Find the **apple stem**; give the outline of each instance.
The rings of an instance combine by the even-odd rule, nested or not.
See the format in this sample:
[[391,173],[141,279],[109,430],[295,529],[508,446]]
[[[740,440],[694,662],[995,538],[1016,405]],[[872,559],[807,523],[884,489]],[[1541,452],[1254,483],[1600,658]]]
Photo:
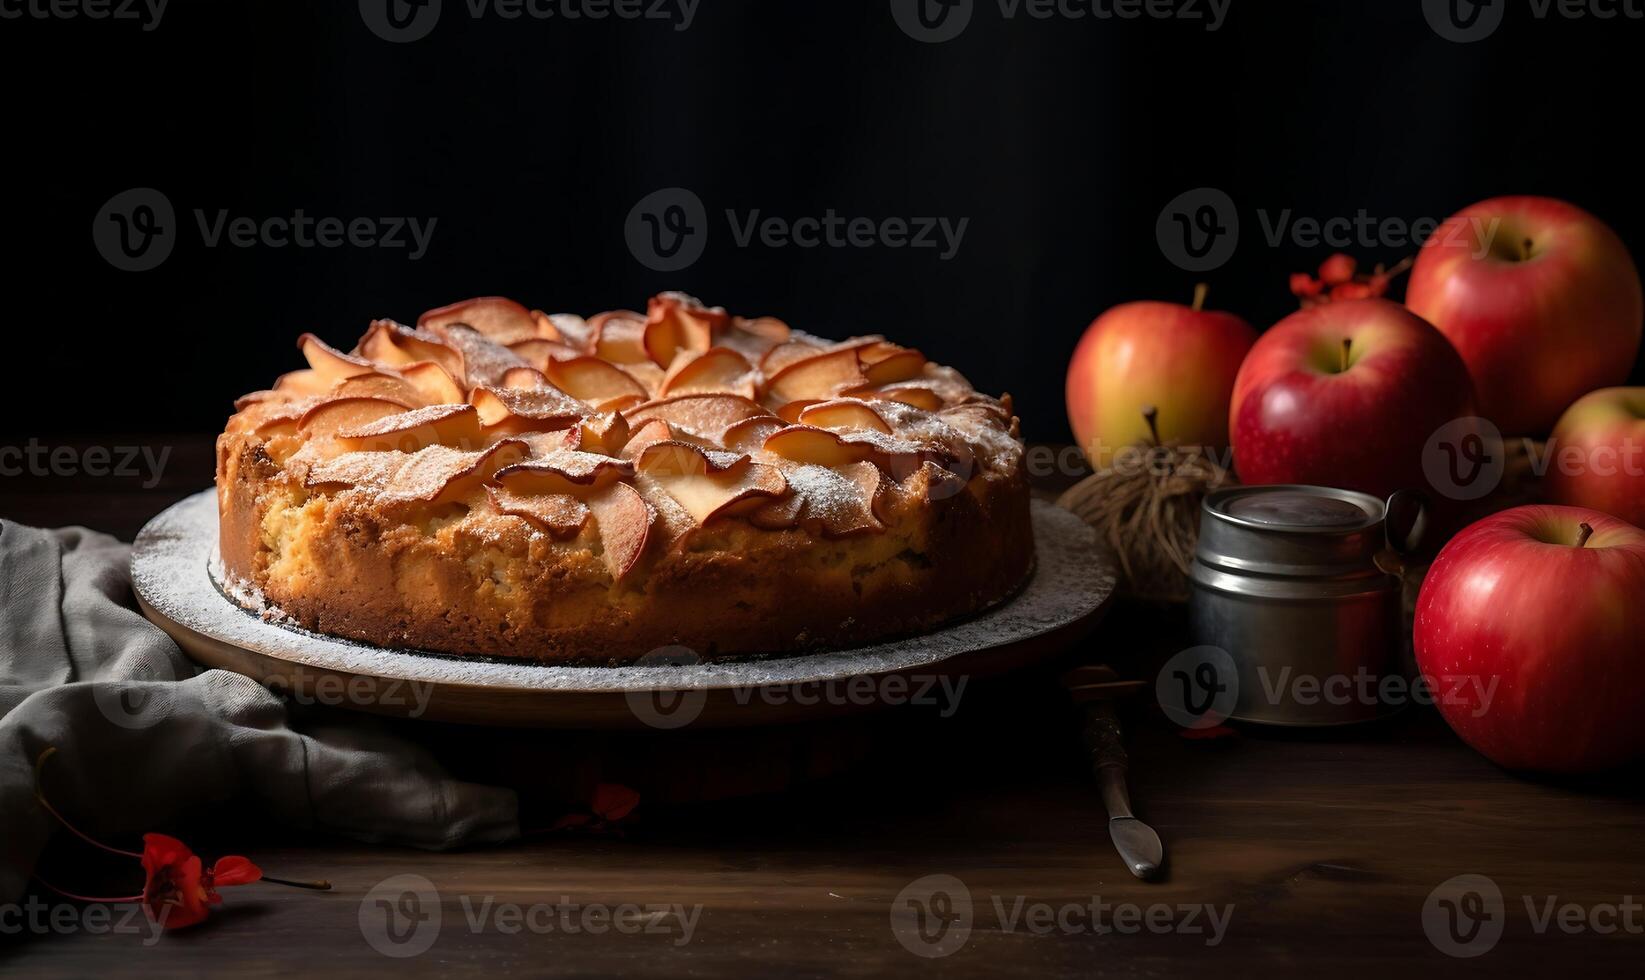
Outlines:
[[1523,251],[1522,260],[1529,260],[1533,255],[1533,240],[1527,237],[1523,242]]
[[1198,283],[1195,287],[1194,295],[1192,303],[1192,309],[1196,312],[1202,311],[1209,287],[1207,283]]
[[1157,423],[1158,415],[1158,408],[1152,405],[1144,406],[1142,414],[1149,428],[1154,444],[1157,446],[1161,444]]
[[1579,532],[1576,544],[1576,548],[1583,548],[1593,533],[1594,529],[1590,524],[1584,522],[1579,525]]
[[1351,338],[1344,338],[1342,342],[1340,360],[1340,371],[1344,372],[1348,369],[1351,350]]

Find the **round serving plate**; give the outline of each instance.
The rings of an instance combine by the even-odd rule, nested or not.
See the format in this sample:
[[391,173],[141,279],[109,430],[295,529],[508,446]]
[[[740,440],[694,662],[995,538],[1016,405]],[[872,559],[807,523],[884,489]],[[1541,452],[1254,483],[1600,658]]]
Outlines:
[[1038,562],[1020,591],[993,607],[935,632],[850,649],[768,658],[705,663],[682,662],[667,649],[633,667],[567,666],[461,657],[416,650],[388,649],[315,633],[248,610],[224,595],[214,575],[218,528],[215,492],[208,490],[179,502],[150,521],[134,542],[133,585],[142,610],[200,664],[243,674],[305,700],[391,715],[494,726],[593,729],[719,728],[802,721],[905,703],[946,704],[970,681],[1030,664],[1066,649],[1094,627],[1114,594],[1117,570],[1113,557],[1078,516],[1035,499],[1032,514]]

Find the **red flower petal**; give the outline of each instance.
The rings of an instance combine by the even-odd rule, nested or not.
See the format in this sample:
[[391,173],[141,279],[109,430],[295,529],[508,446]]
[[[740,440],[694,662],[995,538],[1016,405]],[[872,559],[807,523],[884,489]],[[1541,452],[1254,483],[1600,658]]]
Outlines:
[[214,864],[209,875],[211,883],[214,887],[234,886],[253,883],[261,879],[262,873],[259,867],[243,856],[224,856]]
[[590,807],[593,812],[606,820],[614,822],[623,819],[639,804],[640,796],[636,791],[626,786],[615,784],[602,783],[597,785],[593,791]]

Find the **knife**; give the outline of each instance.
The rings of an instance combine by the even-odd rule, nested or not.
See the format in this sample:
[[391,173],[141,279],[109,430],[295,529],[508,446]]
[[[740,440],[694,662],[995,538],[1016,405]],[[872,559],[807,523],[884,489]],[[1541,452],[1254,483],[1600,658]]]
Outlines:
[[1083,738],[1109,819],[1110,838],[1129,870],[1139,879],[1152,880],[1159,875],[1164,857],[1162,842],[1155,831],[1132,813],[1126,782],[1128,757],[1123,744],[1123,733],[1114,708],[1114,696],[1139,690],[1145,683],[1120,681],[1113,671],[1105,667],[1077,668],[1064,678],[1065,685],[1075,700],[1083,705],[1085,714]]

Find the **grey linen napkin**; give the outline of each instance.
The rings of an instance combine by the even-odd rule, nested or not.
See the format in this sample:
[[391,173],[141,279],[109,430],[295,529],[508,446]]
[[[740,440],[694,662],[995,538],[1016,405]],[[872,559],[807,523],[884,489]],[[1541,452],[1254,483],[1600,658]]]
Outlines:
[[81,528],[42,530],[0,520],[0,903],[18,898],[45,843],[58,826],[33,797],[33,762],[48,745],[57,749],[46,779],[52,803],[88,832],[129,842],[134,834],[164,830],[182,813],[241,802],[283,823],[366,840],[435,849],[518,837],[518,798],[512,790],[457,781],[424,749],[372,717],[322,709],[297,712],[276,694],[240,674],[196,668],[167,636],[138,613],[130,590],[130,547],[106,535]]

